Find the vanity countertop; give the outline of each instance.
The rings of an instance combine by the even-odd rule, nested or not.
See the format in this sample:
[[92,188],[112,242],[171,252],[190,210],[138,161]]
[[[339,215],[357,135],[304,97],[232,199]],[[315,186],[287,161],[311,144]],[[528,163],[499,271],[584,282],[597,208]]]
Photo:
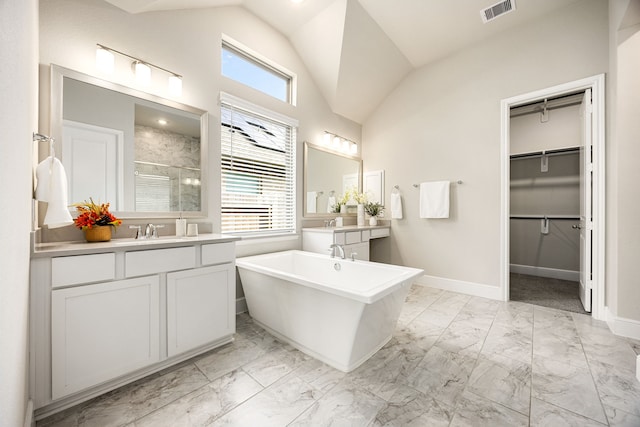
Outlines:
[[302,231],[307,231],[324,233],[345,232],[365,230],[384,229],[390,228],[390,225],[378,225],[374,226],[366,225],[363,226],[351,225],[340,227],[326,227],[322,226],[320,227],[311,227],[303,228]]
[[85,254],[93,254],[120,251],[143,250],[190,246],[197,244],[205,244],[230,242],[240,240],[239,237],[228,235],[208,233],[202,233],[195,237],[187,237],[163,236],[157,239],[139,240],[131,238],[113,239],[108,242],[103,242],[89,243],[82,241],[52,242],[50,243],[37,243],[32,245],[31,258],[39,258],[57,256],[65,256]]

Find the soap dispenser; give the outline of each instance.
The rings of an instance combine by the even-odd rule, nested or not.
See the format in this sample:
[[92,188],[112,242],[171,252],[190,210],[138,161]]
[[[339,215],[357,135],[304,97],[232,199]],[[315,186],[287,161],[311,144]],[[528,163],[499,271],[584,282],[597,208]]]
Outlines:
[[184,237],[186,234],[186,219],[182,219],[182,213],[180,213],[180,215],[179,219],[176,219],[176,236],[179,237]]

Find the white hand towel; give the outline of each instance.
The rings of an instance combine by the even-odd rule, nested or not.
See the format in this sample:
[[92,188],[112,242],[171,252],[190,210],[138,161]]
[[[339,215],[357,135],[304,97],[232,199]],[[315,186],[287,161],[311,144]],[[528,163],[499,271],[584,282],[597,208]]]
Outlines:
[[36,167],[36,176],[38,180],[38,185],[36,189],[36,197],[37,199],[48,203],[46,214],[43,223],[50,228],[62,227],[74,223],[68,208],[68,183],[66,173],[62,164],[57,158],[48,157]]
[[420,218],[449,218],[449,189],[450,185],[449,181],[436,181],[432,182],[420,183]]
[[390,199],[391,217],[393,219],[402,219],[403,215],[402,200],[400,192],[391,193]]
[[335,196],[329,196],[328,198],[327,209],[327,213],[334,213],[334,207],[336,204],[336,200]]
[[309,191],[308,193],[307,191],[307,213],[316,213],[317,207],[317,192],[313,191]]

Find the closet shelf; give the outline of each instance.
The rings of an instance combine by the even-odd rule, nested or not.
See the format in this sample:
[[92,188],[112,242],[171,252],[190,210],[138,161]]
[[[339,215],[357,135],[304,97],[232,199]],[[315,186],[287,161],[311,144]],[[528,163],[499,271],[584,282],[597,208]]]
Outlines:
[[513,154],[510,155],[510,159],[514,160],[519,159],[531,158],[540,157],[544,155],[549,156],[569,154],[575,153],[579,152],[581,147],[577,146],[578,147],[570,147],[557,149],[553,149],[541,151],[529,152]]
[[579,220],[581,219],[579,215],[514,215],[510,215],[510,219],[542,219],[563,220]]

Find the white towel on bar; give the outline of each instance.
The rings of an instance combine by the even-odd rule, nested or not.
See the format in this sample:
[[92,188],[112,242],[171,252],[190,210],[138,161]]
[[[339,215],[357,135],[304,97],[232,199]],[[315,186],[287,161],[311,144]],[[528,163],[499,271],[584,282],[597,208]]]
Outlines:
[[336,204],[336,200],[335,196],[329,196],[328,198],[327,209],[327,213],[334,213],[334,207]]
[[449,181],[434,181],[432,182],[425,182],[420,184],[420,218],[449,218],[449,189],[450,185]]
[[390,197],[391,219],[402,219],[403,215],[402,200],[400,192],[392,192]]
[[46,214],[43,223],[50,228],[62,227],[74,223],[68,208],[68,182],[65,170],[59,159],[50,156],[41,162],[36,168],[36,177],[38,183],[36,189],[36,199],[48,203]]
[[308,192],[307,193],[307,213],[316,213],[317,207],[316,208],[317,202],[317,192],[315,191],[310,191]]

